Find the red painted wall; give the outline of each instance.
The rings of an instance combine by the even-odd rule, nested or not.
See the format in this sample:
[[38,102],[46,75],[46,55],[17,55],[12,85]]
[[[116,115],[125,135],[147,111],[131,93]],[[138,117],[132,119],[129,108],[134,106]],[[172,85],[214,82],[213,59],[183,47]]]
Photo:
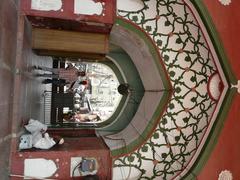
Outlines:
[[[48,150],[29,150],[17,152],[12,152],[12,159],[11,174],[18,175],[24,175],[24,160],[30,158],[42,158],[50,160],[53,160],[56,164],[58,168],[56,172],[52,178],[65,180],[70,179],[70,174],[71,157],[92,157],[96,159],[98,163],[98,171],[97,173],[101,180],[110,180],[112,176],[112,161],[109,149],[101,139],[96,137],[82,137],[78,138],[65,138],[65,141],[63,145],[56,146]],[[81,179],[79,176],[72,179]],[[20,178],[11,178],[17,180]]]
[[232,0],[232,3],[228,6],[224,6],[219,3],[218,0],[211,1],[213,0],[204,0],[204,3],[207,8],[208,9],[213,21],[222,41],[226,52],[230,62],[232,66],[232,68],[239,80],[240,78],[240,60],[239,62],[240,56],[239,50],[240,44],[239,45],[240,38],[240,13],[239,9],[240,5],[240,1]]
[[116,2],[115,0],[99,0],[95,2],[101,2],[105,3],[105,5],[103,11],[104,16],[102,15],[80,15],[74,14],[74,0],[62,0],[63,7],[62,8],[62,12],[61,10],[57,11],[46,11],[32,10],[31,7],[31,0],[21,0],[21,7],[22,13],[26,14],[27,15],[37,16],[46,17],[51,17],[63,19],[81,21],[79,20],[86,21],[90,21],[104,23],[109,24],[113,24],[115,16]]
[[[14,73],[15,69],[14,70],[16,51],[17,33],[17,5],[13,1],[5,0],[0,0],[0,128],[1,126],[0,135],[0,141],[1,139],[0,146],[0,179],[8,179],[8,165],[9,161],[8,157],[10,152],[10,138],[2,139],[6,137],[11,134],[12,128],[11,129],[12,105],[13,81],[14,77]],[[16,18],[11,18],[15,16]]]
[[[217,143],[206,164],[201,173],[199,174],[198,179],[203,180],[208,180],[217,179],[220,172],[226,169],[231,171],[233,175],[233,179],[240,179],[240,145],[239,141],[240,135],[240,94],[237,94],[234,99],[229,113],[225,122]],[[232,0],[232,3],[228,6],[222,6],[218,0],[203,0],[211,16],[222,41],[228,58],[235,76],[240,80],[240,55],[239,51],[240,47],[239,40],[240,42],[240,13],[239,9],[240,5],[240,1],[236,0]]]
[[62,9],[57,11],[45,11],[35,10],[31,9],[31,0],[21,0],[21,13],[28,16],[33,25],[40,27],[45,27],[57,29],[73,30],[80,31],[96,32],[105,33],[110,33],[113,24],[116,16],[116,0],[98,0],[95,2],[99,2],[103,3],[103,11],[101,15],[84,15],[74,13],[74,0],[62,0]]

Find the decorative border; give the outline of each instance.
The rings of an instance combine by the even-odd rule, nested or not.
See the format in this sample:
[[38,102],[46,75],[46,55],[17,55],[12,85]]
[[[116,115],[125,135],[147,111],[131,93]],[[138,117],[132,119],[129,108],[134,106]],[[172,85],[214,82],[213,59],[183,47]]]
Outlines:
[[214,24],[214,23],[206,7],[203,3],[202,1],[196,0],[189,0],[193,5],[197,11],[207,31],[213,45],[215,49],[217,56],[219,57],[221,66],[227,80],[228,84],[235,84],[237,83],[237,79],[234,73],[233,72],[228,60],[223,44],[220,40],[221,39],[218,32],[215,27]]
[[[213,124],[208,136],[203,147],[202,148],[200,153],[191,168],[186,173],[183,177],[183,179],[192,179],[197,177],[192,176],[198,174],[202,169],[206,163],[211,153],[217,142],[217,140],[223,127],[223,123],[225,120],[229,110],[234,97],[236,94],[236,90],[230,89],[229,88],[229,84],[237,81],[235,76],[232,71],[222,44],[219,39],[220,39],[215,28],[213,24],[213,22],[206,8],[202,2],[197,0],[190,0],[196,9],[206,29],[213,45],[215,49],[215,51],[220,63],[224,74],[228,84],[226,89],[226,86],[225,88],[226,94],[223,100],[222,99],[222,104],[218,112],[216,119]],[[222,92],[220,97],[222,97],[223,92]]]
[[193,165],[183,177],[183,179],[189,180],[197,177],[192,176],[194,175],[192,174],[196,175],[200,173],[210,156],[214,148],[218,141],[217,141],[224,126],[224,122],[226,118],[233,100],[235,95],[236,95],[236,90],[232,89],[230,89],[227,93],[225,97],[223,102],[223,106],[220,109],[219,113],[217,117],[218,120],[213,124],[212,129],[209,134],[204,146],[203,147],[198,157],[194,163]]
[[[200,24],[202,28],[201,29],[205,40],[210,40],[210,42],[206,41],[207,44],[210,49],[215,51],[211,51],[214,59],[219,59],[219,62],[214,61],[214,63],[218,70],[220,75],[221,80],[224,84],[224,88],[219,99],[218,104],[214,109],[213,113],[211,116],[209,124],[206,131],[203,136],[199,145],[198,148],[189,162],[187,166],[185,165],[182,170],[183,172],[178,174],[175,178],[179,178],[186,173],[185,178],[190,172],[192,176],[188,178],[190,179],[195,178],[195,174],[191,173],[192,168],[197,164],[199,164],[199,162],[204,156],[202,158],[202,153],[207,153],[209,156],[209,151],[204,151],[210,147],[213,148],[214,145],[211,140],[211,137],[216,139],[218,134],[220,133],[221,129],[218,125],[221,125],[227,115],[228,109],[227,109],[230,105],[234,95],[235,91],[229,90],[229,84],[233,81],[237,81],[228,63],[227,58],[223,50],[223,46],[219,42],[219,38],[217,35],[212,22],[209,16],[207,20],[208,13],[205,13],[206,9],[202,9],[202,14],[198,12],[200,12],[199,8],[204,6],[197,0],[182,0],[188,6],[190,6],[189,10],[193,12],[194,17],[196,20],[199,25]],[[199,3],[199,7],[194,3]],[[193,5],[189,5],[192,1]],[[218,127],[216,130],[216,126]],[[204,162],[206,162],[206,158],[205,160]]]
[[[217,73],[212,74],[209,79],[207,86],[207,90],[211,99],[214,101],[218,101],[218,99],[215,99],[212,94],[210,90],[210,84],[212,80],[214,77],[214,76],[218,75],[218,76],[220,75],[216,72]],[[222,89],[220,92],[219,98],[221,95]],[[220,81],[221,83],[223,82],[221,81]]]

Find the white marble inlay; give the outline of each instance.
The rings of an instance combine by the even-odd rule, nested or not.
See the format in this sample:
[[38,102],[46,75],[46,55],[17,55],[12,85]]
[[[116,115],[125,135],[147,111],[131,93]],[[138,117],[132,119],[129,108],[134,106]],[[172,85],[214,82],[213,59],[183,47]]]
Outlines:
[[220,3],[225,6],[228,5],[230,5],[231,1],[232,0],[219,0]]
[[223,170],[225,171],[221,171],[221,173],[219,175],[218,180],[232,180],[233,178],[232,173],[228,170]]
[[41,158],[38,158],[34,159],[25,159],[24,162],[24,176],[29,177],[35,178],[38,179],[51,177],[57,170],[57,167],[54,161],[53,160],[49,160]]
[[117,0],[117,9],[127,11],[136,11],[141,10],[144,6],[144,2],[143,4],[142,0]]
[[231,88],[237,88],[237,92],[240,94],[240,80],[237,81],[239,82],[235,85],[231,85]]
[[214,74],[210,80],[209,85],[209,90],[212,97],[216,100],[218,100],[221,94],[220,84],[221,82],[220,78],[218,74]]
[[96,14],[97,15],[101,15],[103,11],[103,4],[99,2],[95,2],[92,0],[75,0],[74,3],[74,14],[92,15]]
[[141,177],[141,173],[137,168],[133,167],[125,167],[119,168],[115,167],[114,169],[113,167],[113,180],[135,180],[140,178]]
[[57,11],[61,9],[62,7],[62,0],[32,0],[31,3],[31,9],[35,10],[46,11]]

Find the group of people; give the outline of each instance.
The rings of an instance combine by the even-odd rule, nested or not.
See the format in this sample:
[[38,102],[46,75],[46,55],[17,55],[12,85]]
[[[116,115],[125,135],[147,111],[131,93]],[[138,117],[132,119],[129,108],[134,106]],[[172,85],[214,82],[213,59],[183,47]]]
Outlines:
[[[69,65],[65,68],[52,68],[41,66],[34,66],[34,69],[44,71],[44,73],[35,75],[41,77],[52,78],[43,80],[43,83],[47,84],[48,83],[52,83],[61,86],[67,85],[68,89],[67,91],[73,93],[79,94],[82,97],[86,96],[85,95],[86,90],[89,85],[89,83],[87,79],[87,75],[85,71],[81,71],[70,63],[67,64]],[[66,114],[63,119],[69,122],[92,122],[99,121],[100,117],[96,114],[95,114],[90,111],[84,113],[82,113],[80,107],[74,112]],[[82,105],[83,103],[78,102]],[[50,72],[51,73],[46,73],[46,72]]]
[[[67,64],[69,65],[65,68],[51,68],[43,66],[34,66],[33,68],[37,70],[41,70],[45,72],[41,74],[36,74],[36,76],[50,78],[52,79],[47,79],[43,80],[43,83],[47,84],[48,83],[53,83],[59,85],[63,85],[63,86],[68,84],[71,86],[73,86],[75,82],[80,78],[78,77],[85,77],[86,75],[87,74],[83,71],[78,70],[77,68],[70,63]],[[46,72],[52,72],[50,73],[44,73]]]

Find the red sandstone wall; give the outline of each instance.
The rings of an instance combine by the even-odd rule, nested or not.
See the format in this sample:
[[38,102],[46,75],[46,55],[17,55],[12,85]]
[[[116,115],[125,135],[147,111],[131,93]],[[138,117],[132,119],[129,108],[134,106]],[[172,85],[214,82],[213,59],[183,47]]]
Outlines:
[[1,126],[0,133],[0,169],[1,179],[7,179],[8,175],[7,173],[8,167],[8,159],[10,148],[10,136],[8,136],[11,132],[11,120],[10,122],[11,117],[12,97],[13,78],[15,59],[16,53],[17,25],[17,5],[15,1],[11,0],[1,0],[0,3],[0,122]]
[[[39,105],[42,87],[40,80],[34,80],[28,70],[28,68],[37,63],[49,64],[50,60],[46,58],[39,57],[34,54],[31,49],[31,27],[27,22],[25,18],[18,16],[18,0],[0,0],[0,128],[0,175],[1,173],[0,179],[8,179],[8,167],[11,138],[16,135],[22,130],[21,121],[24,117],[26,119],[30,117],[39,118],[40,114]],[[17,149],[15,141],[18,141],[18,137],[13,139],[12,144],[12,151],[16,151]],[[44,61],[37,61],[42,60]]]
[[[240,165],[239,161],[240,157],[240,145],[239,141],[240,133],[239,129],[240,127],[240,110],[240,94],[237,94],[234,100],[229,113],[225,122],[217,143],[206,164],[202,171],[198,177],[198,179],[203,180],[208,180],[217,179],[220,172],[226,169],[232,172],[233,179],[240,179]],[[222,6],[218,0],[204,0],[204,3],[209,11],[217,30],[219,34],[227,55],[233,71],[238,80],[240,80],[240,55],[239,51],[240,45],[239,43],[240,39],[240,14],[239,9],[240,5],[240,1],[236,0],[237,1],[232,0],[232,3],[228,6]]]

